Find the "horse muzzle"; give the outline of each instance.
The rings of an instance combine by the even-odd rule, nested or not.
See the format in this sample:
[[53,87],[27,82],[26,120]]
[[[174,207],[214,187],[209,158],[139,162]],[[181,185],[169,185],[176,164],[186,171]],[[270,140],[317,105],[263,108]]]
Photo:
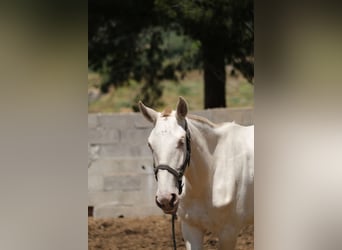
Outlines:
[[172,194],[156,196],[155,199],[157,206],[162,209],[164,213],[169,214],[175,214],[177,211],[179,203],[179,198],[177,194],[173,193]]

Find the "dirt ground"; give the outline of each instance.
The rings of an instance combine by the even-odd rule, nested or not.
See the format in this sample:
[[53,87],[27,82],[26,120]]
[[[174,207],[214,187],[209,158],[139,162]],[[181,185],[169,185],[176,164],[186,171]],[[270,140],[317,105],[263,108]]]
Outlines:
[[[143,249],[159,250],[172,249],[171,217],[165,215],[163,216],[153,216],[141,219],[122,218],[104,219],[95,219],[91,217],[88,217],[88,250],[94,250],[102,249],[107,250],[117,250],[126,249],[130,250]],[[237,245],[236,250],[254,250],[254,226],[249,226],[240,233]],[[204,241],[204,249],[217,249],[218,243],[218,239],[209,233],[206,233]],[[186,249],[181,234],[179,219],[178,218],[176,225],[176,232],[177,250]]]

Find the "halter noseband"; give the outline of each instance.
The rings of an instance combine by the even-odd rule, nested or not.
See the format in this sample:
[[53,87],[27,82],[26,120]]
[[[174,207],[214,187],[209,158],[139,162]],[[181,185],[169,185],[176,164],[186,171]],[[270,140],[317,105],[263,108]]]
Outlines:
[[157,175],[158,171],[161,170],[166,170],[173,175],[174,175],[177,180],[177,185],[179,192],[179,196],[182,192],[183,185],[182,180],[182,178],[184,174],[186,167],[190,165],[191,146],[190,142],[191,140],[190,131],[189,131],[186,119],[184,119],[185,123],[184,130],[185,128],[186,136],[186,155],[183,163],[180,168],[180,172],[174,169],[167,165],[163,164],[154,167],[154,172],[156,180],[158,180]]

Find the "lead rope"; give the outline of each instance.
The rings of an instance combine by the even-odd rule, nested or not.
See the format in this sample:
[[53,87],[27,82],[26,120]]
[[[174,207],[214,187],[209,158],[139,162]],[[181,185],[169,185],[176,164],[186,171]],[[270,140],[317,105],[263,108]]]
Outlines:
[[[190,162],[190,157],[191,151],[190,142],[191,138],[190,134],[186,120],[185,121],[186,141],[187,149],[187,155],[185,161],[183,165],[185,166],[184,169]],[[177,250],[176,242],[175,227],[176,214],[172,214],[172,231],[173,249],[176,250]],[[180,182],[178,186],[179,186],[179,192],[181,195],[182,191],[182,188],[183,186],[181,182]],[[184,171],[185,169],[181,170]],[[177,176],[176,174],[175,176]]]
[[173,245],[173,249],[176,250],[177,250],[176,243],[175,228],[175,224],[174,226],[175,222],[176,216],[175,214],[172,214],[172,233]]

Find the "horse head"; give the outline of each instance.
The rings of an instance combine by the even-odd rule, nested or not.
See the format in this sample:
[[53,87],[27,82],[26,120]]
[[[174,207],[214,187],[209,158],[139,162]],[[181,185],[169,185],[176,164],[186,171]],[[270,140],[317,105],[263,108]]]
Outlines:
[[179,202],[179,198],[182,192],[183,182],[183,176],[185,169],[189,163],[190,159],[190,134],[187,125],[186,117],[188,110],[188,106],[185,100],[180,96],[177,106],[176,111],[172,111],[171,109],[167,109],[160,113],[146,106],[141,102],[139,102],[139,107],[141,112],[147,120],[154,124],[154,126],[148,138],[148,145],[151,150],[153,159],[155,176],[158,182],[158,184],[155,201],[158,206],[166,213],[171,214],[175,214],[177,210]]

